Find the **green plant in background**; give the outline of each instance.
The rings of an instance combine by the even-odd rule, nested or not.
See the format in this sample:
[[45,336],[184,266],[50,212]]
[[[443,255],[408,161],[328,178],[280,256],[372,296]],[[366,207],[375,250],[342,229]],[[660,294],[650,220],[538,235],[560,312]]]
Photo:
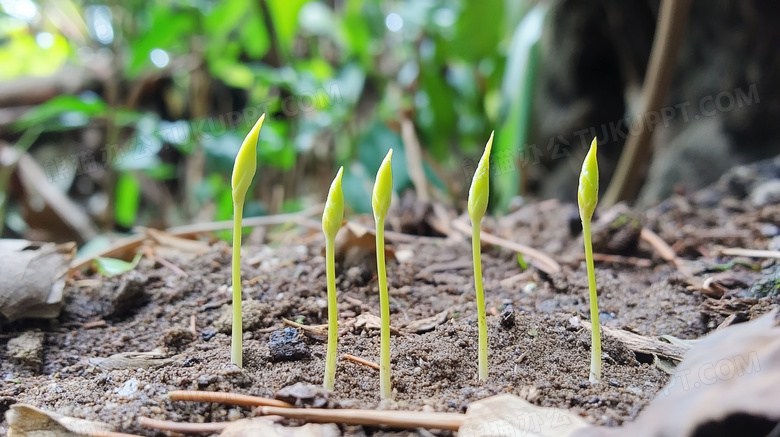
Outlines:
[[257,163],[256,151],[259,132],[265,118],[263,113],[246,137],[236,157],[232,177],[232,193],[234,208],[232,267],[233,303],[232,337],[231,346],[231,362],[242,368],[242,318],[241,305],[242,301],[241,284],[240,257],[242,221],[242,216],[245,197],[256,171]]
[[335,238],[342,224],[344,212],[344,198],[342,188],[343,167],[341,167],[333,181],[329,190],[322,218],[322,226],[326,241],[326,265],[328,308],[328,338],[324,381],[323,385],[326,390],[334,390],[335,380],[338,334],[337,307],[335,276]]
[[597,142],[594,138],[583,163],[579,181],[578,194],[578,202],[582,225],[589,287],[590,313],[592,332],[591,364],[589,378],[590,382],[597,382],[601,380],[601,348],[599,315],[591,236],[591,220],[598,201],[598,176],[597,153]]
[[479,380],[486,380],[488,376],[488,362],[487,353],[488,345],[484,293],[482,280],[480,238],[480,223],[486,211],[489,197],[489,161],[493,140],[492,132],[483,154],[477,166],[469,192],[468,205],[468,212],[471,220],[472,230],[472,245],[474,272],[478,317],[479,343],[478,361],[479,369]]
[[378,283],[380,298],[381,325],[380,348],[380,394],[382,399],[391,399],[392,391],[390,375],[390,325],[389,300],[385,264],[385,255],[384,232],[385,219],[391,202],[392,195],[393,179],[391,161],[393,149],[390,149],[379,168],[373,189],[372,204],[376,228],[376,248]]

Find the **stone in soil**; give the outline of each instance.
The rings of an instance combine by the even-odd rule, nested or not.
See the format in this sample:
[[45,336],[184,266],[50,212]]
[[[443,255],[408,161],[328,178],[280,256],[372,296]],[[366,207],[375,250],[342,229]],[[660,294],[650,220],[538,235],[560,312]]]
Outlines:
[[270,361],[274,362],[307,360],[311,358],[311,353],[305,336],[295,328],[288,327],[284,329],[272,332],[269,340],[269,344]]

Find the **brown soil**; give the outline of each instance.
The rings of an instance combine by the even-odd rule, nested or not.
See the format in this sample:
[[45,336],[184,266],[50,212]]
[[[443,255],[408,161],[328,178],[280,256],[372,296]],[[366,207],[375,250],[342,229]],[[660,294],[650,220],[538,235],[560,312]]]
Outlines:
[[[326,324],[323,242],[319,232],[302,229],[291,235],[289,227],[282,233],[270,234],[266,245],[245,245],[243,278],[245,303],[244,370],[229,366],[229,327],[223,317],[229,310],[230,246],[219,242],[205,256],[166,255],[189,276],[183,277],[164,266],[143,259],[136,272],[121,278],[102,279],[95,274],[69,285],[65,310],[58,321],[20,323],[4,327],[0,340],[0,414],[15,402],[24,402],[72,416],[108,422],[128,432],[152,436],[156,433],[138,426],[137,416],[177,421],[202,422],[233,420],[254,414],[247,408],[168,401],[165,393],[178,389],[230,391],[269,397],[282,388],[298,382],[320,384],[324,368],[325,344],[308,337],[309,359],[273,363],[269,358],[269,339],[275,329],[283,329],[282,317],[309,325]],[[398,409],[464,412],[469,403],[497,393],[516,393],[536,404],[573,410],[593,423],[614,426],[633,419],[669,379],[667,374],[652,365],[653,357],[631,352],[618,342],[604,339],[604,384],[588,384],[590,333],[569,322],[574,315],[588,316],[587,284],[580,236],[570,235],[578,220],[575,206],[547,202],[531,204],[502,220],[485,220],[483,230],[545,251],[563,265],[563,272],[550,278],[532,267],[521,273],[515,253],[496,247],[483,247],[483,263],[490,341],[490,379],[483,383],[476,381],[477,332],[469,239],[454,232],[449,238],[424,239],[412,244],[393,244],[400,260],[388,264],[392,324],[397,327],[447,311],[447,321],[428,333],[416,334],[405,332],[392,338],[393,386]],[[778,298],[751,299],[740,296],[762,273],[737,263],[726,271],[740,279],[720,300],[690,287],[691,278],[662,260],[644,241],[622,254],[652,260],[650,267],[636,265],[636,260],[596,263],[602,325],[655,337],[666,334],[682,338],[698,338],[715,328],[729,315],[736,312],[741,320],[752,319],[778,303]],[[762,205],[750,195],[763,176],[732,173],[713,188],[688,196],[678,196],[639,214],[642,224],[657,232],[694,266],[693,283],[719,271],[712,266],[734,258],[717,258],[716,247],[777,248],[780,208],[776,202]],[[343,269],[338,277],[340,320],[345,321],[364,313],[380,314],[376,280],[369,267],[374,258],[363,256],[368,265]],[[341,407],[379,407],[378,371],[340,358],[334,399]],[[34,328],[46,332],[41,369],[10,360],[6,346],[8,340]],[[96,359],[123,352],[145,352],[158,348],[173,359],[153,368],[105,370]],[[355,328],[340,336],[339,351],[378,362],[378,330]],[[430,434],[342,426],[345,436],[413,436]],[[143,285],[141,294],[119,306],[111,298],[131,281]],[[107,326],[85,330],[84,323],[103,318]],[[767,269],[773,262],[746,260]],[[195,317],[197,337],[190,332],[191,317]],[[500,323],[513,312],[515,324]],[[8,424],[0,422],[2,435]]]

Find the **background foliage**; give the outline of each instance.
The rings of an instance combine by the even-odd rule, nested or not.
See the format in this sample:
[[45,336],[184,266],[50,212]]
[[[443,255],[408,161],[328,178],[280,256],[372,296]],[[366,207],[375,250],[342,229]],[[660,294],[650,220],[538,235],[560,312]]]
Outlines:
[[[423,152],[423,168],[436,198],[464,206],[470,174],[468,162],[478,158],[492,129],[497,131],[494,153],[515,159],[526,137],[538,52],[535,48],[545,11],[529,1],[497,0],[402,0],[386,2],[371,0],[225,0],[158,1],[0,0],[0,78],[6,85],[27,76],[52,77],[64,70],[84,79],[76,91],[38,101],[12,123],[0,124],[0,138],[31,150],[51,180],[83,204],[103,227],[177,223],[231,218],[229,176],[241,140],[262,111],[269,114],[260,136],[258,176],[247,215],[292,211],[322,199],[337,166],[344,165],[345,200],[353,212],[369,212],[372,179],[387,149],[394,148],[395,192],[412,187],[401,128],[405,121],[412,122]],[[517,171],[504,171],[494,177],[494,207],[504,209],[520,187]],[[35,139],[23,145],[18,139],[35,128]],[[9,227],[23,228],[22,220],[9,220]]]

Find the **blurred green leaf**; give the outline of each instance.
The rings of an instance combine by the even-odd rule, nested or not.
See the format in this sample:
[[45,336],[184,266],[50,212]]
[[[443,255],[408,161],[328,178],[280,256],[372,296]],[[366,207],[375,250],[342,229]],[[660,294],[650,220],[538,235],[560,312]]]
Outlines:
[[250,88],[254,82],[255,76],[251,69],[245,63],[223,59],[210,64],[212,74],[229,86],[237,88],[246,89]]
[[71,54],[71,50],[67,40],[60,33],[48,33],[52,44],[47,48],[41,47],[31,33],[31,29],[25,24],[19,23],[14,19],[10,19],[6,16],[0,16],[0,80],[7,80],[22,76],[34,76],[45,77],[53,74],[67,61]]
[[137,253],[131,263],[123,260],[110,258],[98,257],[94,260],[95,267],[98,273],[106,277],[112,277],[131,271],[137,266],[143,254]]
[[[70,113],[80,115],[83,119],[87,120],[93,117],[105,115],[107,112],[107,105],[94,92],[80,96],[68,95],[63,95],[55,97],[44,103],[36,106],[26,113],[15,125],[16,130],[23,130],[35,125],[39,125],[44,124],[44,128],[47,130],[56,126],[68,126],[68,120],[57,120],[53,125],[48,123],[54,119]],[[77,126],[82,126],[77,123],[72,123]]]
[[134,175],[130,172],[125,171],[120,173],[115,188],[115,208],[114,212],[115,222],[120,226],[127,228],[131,228],[136,222],[141,195],[141,188],[140,183]]
[[262,15],[254,11],[248,18],[241,28],[240,38],[247,53],[252,59],[261,59],[267,52],[270,48],[271,44]]
[[534,7],[518,25],[513,36],[506,70],[502,86],[502,94],[505,99],[502,103],[503,120],[498,130],[495,154],[512,160],[513,166],[506,171],[496,173],[492,179],[496,194],[491,200],[492,210],[507,211],[512,198],[518,194],[520,189],[520,172],[522,168],[518,161],[518,155],[522,155],[530,134],[532,109],[538,66],[540,62],[540,52],[539,43],[548,6],[541,4]]
[[452,44],[452,53],[460,56],[469,61],[477,61],[495,52],[502,38],[504,21],[503,12],[503,0],[484,0],[482,1],[466,1],[457,21],[456,26],[456,36]]
[[280,48],[285,56],[291,52],[293,43],[298,25],[298,18],[299,12],[303,5],[310,0],[296,0],[268,1],[264,0],[267,5],[273,20],[277,38],[279,42]]
[[197,25],[195,11],[190,8],[183,8],[175,7],[166,3],[155,3],[148,12],[150,15],[149,19],[150,23],[148,28],[139,30],[140,37],[130,41],[130,58],[127,69],[129,77],[136,77],[150,62],[149,55],[153,49],[158,48],[165,50],[178,49],[183,50],[189,43],[188,36],[194,33]]
[[419,119],[425,133],[425,143],[433,157],[438,160],[442,160],[447,156],[449,149],[449,142],[456,132],[455,127],[457,117],[454,100],[455,94],[447,85],[441,74],[434,65],[423,65],[422,69],[420,86],[421,90],[416,99],[418,105]]

